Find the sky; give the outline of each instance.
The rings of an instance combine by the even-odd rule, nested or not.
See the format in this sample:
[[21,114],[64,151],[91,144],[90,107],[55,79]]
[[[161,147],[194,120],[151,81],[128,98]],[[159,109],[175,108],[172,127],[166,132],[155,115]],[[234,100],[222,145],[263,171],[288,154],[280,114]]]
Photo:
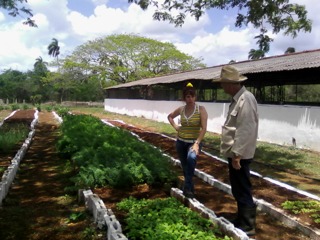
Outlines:
[[[227,63],[231,60],[240,61],[248,60],[248,52],[252,49],[257,49],[255,36],[259,34],[259,30],[250,26],[239,29],[234,26],[236,14],[236,10],[225,11],[217,10],[210,10],[197,21],[188,16],[183,27],[177,27],[166,22],[154,21],[152,17],[154,11],[153,7],[143,12],[136,4],[129,4],[127,0],[28,0],[28,7],[31,8],[38,28],[32,28],[21,23],[26,19],[22,17],[13,17],[8,15],[6,11],[0,9],[0,73],[8,69],[23,71],[33,70],[33,66],[37,58],[42,57],[43,61],[50,62],[54,60],[48,53],[48,45],[52,42],[52,38],[56,38],[59,42],[60,50],[60,59],[68,56],[79,46],[91,40],[113,34],[134,34],[164,42],[171,42],[182,52],[200,59],[209,67]],[[285,36],[281,33],[275,35],[269,34],[274,40],[271,44],[271,48],[266,56],[282,55],[288,47],[294,47],[296,52],[320,49],[320,7],[319,0],[290,0],[290,2],[305,5],[308,12],[308,18],[312,20],[312,33],[299,32],[298,37]]]

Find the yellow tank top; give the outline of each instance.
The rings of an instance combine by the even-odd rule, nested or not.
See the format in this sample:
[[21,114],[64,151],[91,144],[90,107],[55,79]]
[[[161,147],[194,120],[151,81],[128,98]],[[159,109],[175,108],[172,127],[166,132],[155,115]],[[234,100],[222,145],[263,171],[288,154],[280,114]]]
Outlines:
[[193,114],[192,114],[188,117],[185,116],[185,106],[182,110],[180,114],[181,124],[178,135],[179,138],[189,140],[193,140],[197,139],[198,136],[200,131],[201,123],[199,106],[195,104],[195,108]]

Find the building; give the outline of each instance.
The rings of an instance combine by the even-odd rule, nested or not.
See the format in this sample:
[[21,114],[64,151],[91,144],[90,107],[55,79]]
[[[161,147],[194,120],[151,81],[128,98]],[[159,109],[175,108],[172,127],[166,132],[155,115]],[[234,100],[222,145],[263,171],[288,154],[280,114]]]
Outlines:
[[[259,140],[280,144],[289,145],[294,144],[298,147],[320,151],[320,91],[315,91],[320,85],[320,49],[307,51],[254,60],[232,63],[240,72],[248,77],[245,85],[256,97],[259,104],[259,116],[260,120],[259,133]],[[187,82],[191,82],[198,90],[198,98],[199,104],[204,105],[208,111],[209,116],[208,123],[208,131],[220,133],[228,109],[229,97],[224,94],[218,84],[213,84],[210,80],[219,76],[222,65],[212,67],[140,80],[110,87],[106,89],[105,110],[133,116],[143,117],[159,121],[167,122],[167,116],[170,111],[181,105],[181,89]],[[309,98],[308,89],[316,95]]]

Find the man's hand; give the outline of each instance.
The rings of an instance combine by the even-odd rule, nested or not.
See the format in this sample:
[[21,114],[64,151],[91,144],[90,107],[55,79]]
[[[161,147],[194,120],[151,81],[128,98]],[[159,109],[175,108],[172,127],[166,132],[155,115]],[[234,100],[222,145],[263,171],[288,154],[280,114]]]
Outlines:
[[234,169],[239,170],[240,170],[241,166],[240,163],[241,157],[240,156],[236,156],[232,158],[232,165]]

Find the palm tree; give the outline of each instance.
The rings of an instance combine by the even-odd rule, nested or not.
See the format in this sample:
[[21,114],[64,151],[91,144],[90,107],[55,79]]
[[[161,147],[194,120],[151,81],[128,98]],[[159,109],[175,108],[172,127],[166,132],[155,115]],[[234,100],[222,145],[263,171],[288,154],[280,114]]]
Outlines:
[[57,64],[59,64],[58,61],[58,56],[60,53],[60,46],[58,44],[58,40],[56,38],[52,38],[52,42],[48,45],[48,54],[53,57],[56,57],[57,61]]
[[264,51],[260,49],[256,50],[257,49],[252,49],[249,51],[248,58],[248,59],[255,60],[260,59],[264,57],[265,57],[265,53]]
[[43,61],[42,57],[40,55],[37,59],[36,57],[36,62],[34,64],[34,68],[41,67],[48,65],[48,63]]
[[295,48],[293,47],[288,47],[286,51],[285,50],[285,54],[295,53]]

